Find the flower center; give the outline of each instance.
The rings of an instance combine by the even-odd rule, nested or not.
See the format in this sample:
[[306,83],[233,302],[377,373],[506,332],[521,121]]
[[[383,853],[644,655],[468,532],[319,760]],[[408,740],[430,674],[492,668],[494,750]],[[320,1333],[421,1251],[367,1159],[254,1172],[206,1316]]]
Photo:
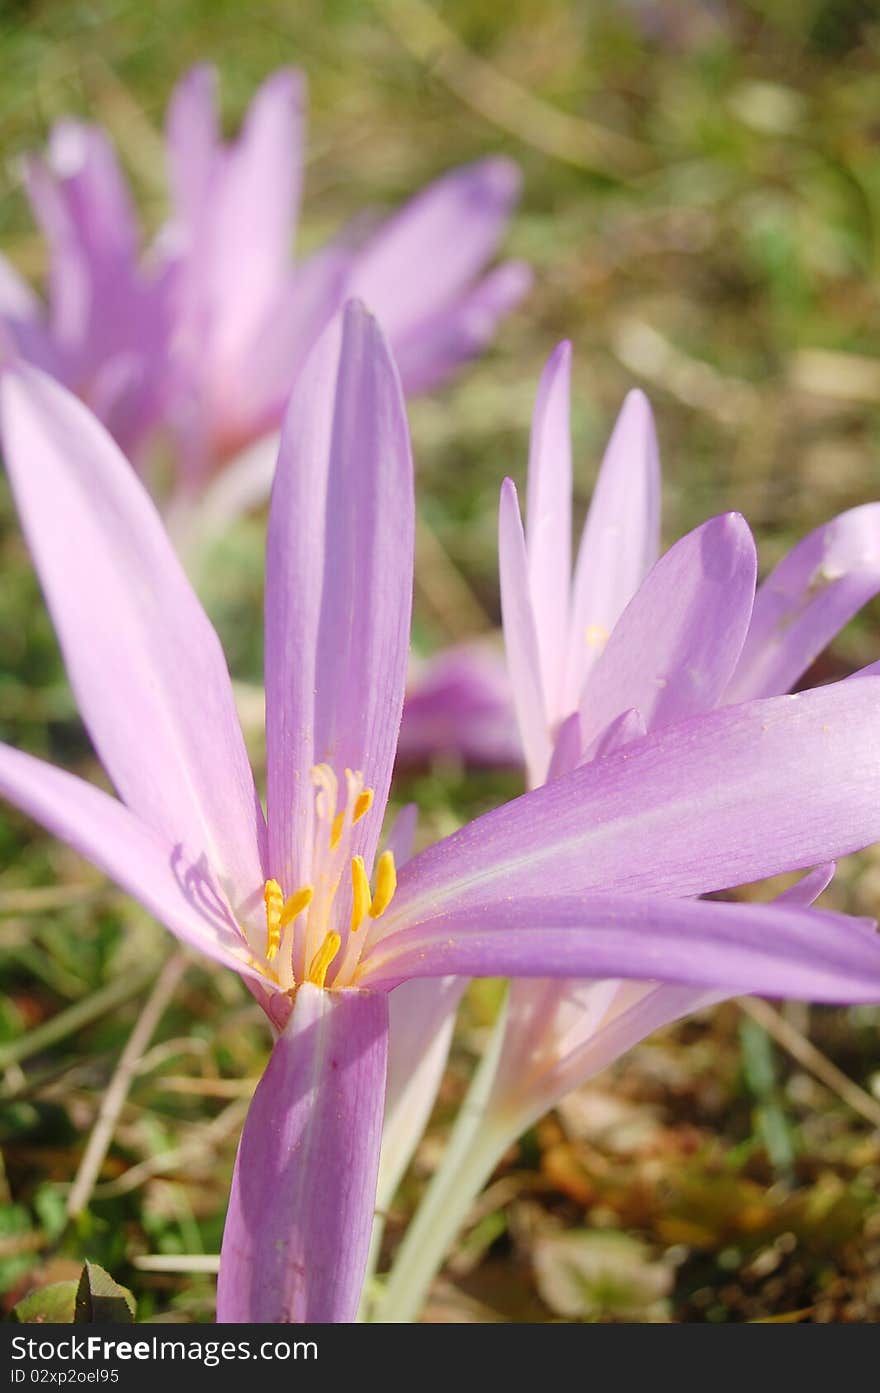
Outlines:
[[388,849],[377,859],[374,889],[362,854],[353,853],[353,830],[371,810],[374,790],[364,787],[362,774],[345,770],[345,803],[339,808],[339,782],[330,766],[321,763],[310,771],[316,792],[310,881],[286,896],[278,880],[270,879],[264,885],[266,925],[265,973],[291,994],[303,980],[325,988],[332,967],[331,988],[349,985],[360,958],[362,939],[357,933],[367,918],[378,919],[391,903],[397,883],[393,853]]

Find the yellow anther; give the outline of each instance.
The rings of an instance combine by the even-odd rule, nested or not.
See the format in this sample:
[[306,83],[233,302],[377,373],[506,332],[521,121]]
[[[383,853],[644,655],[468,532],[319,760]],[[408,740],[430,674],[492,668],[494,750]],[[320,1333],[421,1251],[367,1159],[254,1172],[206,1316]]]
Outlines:
[[356,932],[371,908],[371,895],[369,881],[367,876],[363,857],[359,855],[352,858],[351,867],[353,898],[350,925],[350,932]]
[[369,912],[370,917],[376,919],[381,915],[391,902],[397,887],[397,878],[393,852],[389,849],[382,853],[379,859],[376,872],[376,886]]
[[610,635],[607,629],[603,626],[596,624],[589,624],[585,631],[585,641],[588,647],[602,649],[607,642]]
[[311,903],[314,893],[313,887],[309,885],[304,885],[284,902],[280,915],[280,928],[285,928]]
[[329,931],[320,947],[313,957],[309,966],[307,977],[308,981],[318,987],[323,989],[328,970],[341,946],[341,936],[334,931]]
[[[371,788],[365,788],[356,796],[352,812],[351,821],[352,826],[361,820],[371,808],[375,794]],[[345,819],[345,810],[335,815],[332,825],[330,843],[331,849],[335,849],[338,845],[342,835]]]
[[267,933],[266,959],[271,962],[279,951],[281,936],[281,920],[284,897],[279,883],[274,878],[266,881],[264,888],[264,898],[266,914]]

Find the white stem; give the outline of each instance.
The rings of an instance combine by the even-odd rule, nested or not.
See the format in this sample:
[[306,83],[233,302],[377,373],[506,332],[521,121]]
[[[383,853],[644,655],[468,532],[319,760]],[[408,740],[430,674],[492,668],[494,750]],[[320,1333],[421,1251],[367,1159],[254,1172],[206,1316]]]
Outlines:
[[520,1132],[518,1117],[493,1115],[488,1106],[506,1028],[506,1009],[501,1010],[485,1053],[460,1110],[442,1160],[399,1247],[383,1293],[377,1303],[373,1320],[397,1324],[416,1320],[432,1282],[475,1200],[505,1150]]

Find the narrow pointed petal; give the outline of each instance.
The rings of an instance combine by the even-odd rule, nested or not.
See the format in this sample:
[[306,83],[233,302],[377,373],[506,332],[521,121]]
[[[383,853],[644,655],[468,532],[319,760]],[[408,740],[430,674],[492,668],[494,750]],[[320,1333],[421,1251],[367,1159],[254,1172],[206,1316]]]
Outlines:
[[20,321],[41,320],[43,311],[39,299],[26,280],[21,276],[5,256],[0,255],[0,316]]
[[[516,978],[511,984],[508,996],[504,1039],[486,1111],[508,1118],[510,1135],[521,1133],[570,1092],[605,1069],[640,1041],[665,1025],[726,998],[727,990],[675,983],[663,984],[616,979],[595,981]],[[775,901],[808,907],[827,885],[834,871],[833,863],[809,873]]]
[[412,855],[418,816],[418,807],[414,802],[402,806],[392,823],[386,839],[385,847],[392,852],[397,868],[401,867]]
[[777,903],[785,903],[806,906],[812,905],[830,884],[836,871],[836,863],[832,861],[819,866],[804,876],[796,883],[777,897]]
[[445,1069],[459,1002],[468,982],[464,978],[447,977],[405,982],[389,995],[389,1043],[387,1088],[376,1208],[382,1211],[390,1204],[428,1122]]
[[578,553],[573,590],[566,701],[569,710],[579,705],[585,678],[624,609],[657,558],[659,547],[660,487],[659,455],[650,404],[640,391],[629,392],[603,458]]
[[532,421],[528,475],[526,522],[529,585],[538,644],[545,701],[551,724],[570,714],[564,706],[563,683],[569,624],[569,594],[571,583],[571,503],[572,481],[570,420],[571,345],[564,341],[550,357],[540,380]]
[[82,385],[110,353],[135,348],[143,312],[136,268],[139,238],[134,207],[109,140],[101,129],[73,121],[61,121],[53,128],[46,158],[30,158],[25,165],[25,181],[31,205],[48,243],[50,260],[50,313],[53,335],[64,356],[66,375]]
[[510,1118],[510,1134],[520,1134],[567,1095],[604,1070],[640,1041],[674,1021],[723,999],[728,993],[700,986],[607,980],[595,982],[544,981],[537,983],[519,977],[511,983],[505,1039],[486,1111]]
[[626,709],[605,727],[584,750],[582,757],[577,762],[588,762],[617,752],[646,734],[646,726],[644,718],[637,708]]
[[57,376],[63,372],[64,368],[47,326],[43,306],[28,284],[5,257],[0,254],[0,365],[19,357]]
[[218,291],[225,295],[222,322],[217,325],[223,348],[246,342],[286,277],[292,252],[302,182],[306,87],[304,75],[292,69],[281,69],[266,80],[251,102],[239,137],[226,153],[222,184],[216,204],[211,209],[216,255],[214,267]]
[[509,160],[496,157],[454,170],[433,182],[380,228],[363,250],[348,293],[360,297],[377,316],[386,334],[393,341],[404,340],[422,323],[442,313],[463,294],[492,257],[502,237],[520,192],[521,178],[517,167]]
[[312,256],[292,273],[279,278],[265,313],[239,351],[232,380],[224,379],[222,398],[212,402],[212,408],[226,435],[248,440],[281,425],[291,390],[309,352],[334,315],[340,311],[345,299],[345,288],[351,259],[349,249],[331,247]]
[[198,232],[199,219],[203,217],[218,170],[217,162],[221,155],[221,141],[217,108],[217,73],[210,64],[201,64],[190,70],[177,84],[170,100],[166,125],[168,174],[176,223],[175,236],[191,240]]
[[169,122],[169,151],[177,206],[169,237],[184,258],[182,294],[187,315],[197,314],[209,336],[203,347],[214,364],[229,364],[251,341],[288,278],[302,179],[305,94],[305,79],[296,70],[282,69],[272,75],[257,92],[247,112],[238,138],[228,146],[218,146],[214,110],[214,74],[203,66],[191,72],[178,91]]
[[405,392],[409,396],[429,391],[449,378],[464,364],[480,354],[488,347],[501,320],[515,308],[531,288],[533,275],[530,267],[523,261],[507,261],[494,268],[457,300],[430,319],[418,321],[407,331],[394,337],[391,342]]
[[548,894],[539,898],[456,911],[385,938],[365,959],[358,984],[369,990],[389,989],[409,977],[454,974],[477,976],[628,978],[725,989],[729,995],[746,992],[831,1002],[867,1002],[880,1000],[880,937],[869,922],[786,903],[748,904],[629,895],[570,898]]
[[880,590],[880,503],[870,503],[844,513],[807,536],[776,566],[757,593],[751,626],[726,700],[736,702],[778,694],[789,690],[841,628]]
[[703,894],[846,854],[880,839],[880,681],[866,676],[803,693],[725,708],[655,733],[485,815],[413,859],[401,872],[395,901],[383,918],[380,936],[428,917],[494,901],[503,904],[545,893],[617,892],[680,895]]
[[235,903],[262,883],[262,818],[220,643],[191,588],[151,502],[127,461],[88,410],[63,388],[32,369],[5,376],[2,386],[2,421],[5,459],[24,530],[47,598],[79,709],[104,766],[126,806],[173,844],[179,842],[193,861],[206,854]]
[[516,713],[531,785],[538,784],[545,778],[551,755],[551,743],[545,697],[542,685],[536,621],[528,582],[528,559],[515,484],[506,478],[501,489],[499,509],[499,567],[503,629]]
[[285,884],[303,884],[308,872],[299,859],[306,841],[311,794],[309,768],[324,760],[343,778],[345,768],[362,771],[365,783],[374,790],[377,813],[359,823],[356,848],[371,862],[388,793],[403,704],[409,643],[414,537],[413,478],[406,416],[396,371],[376,322],[354,302],[324,336],[297,383],[285,425],[270,510],[266,591],[266,680],[269,830],[272,871]]
[[573,771],[582,761],[583,753],[583,745],[580,716],[578,712],[573,712],[559,725],[545,782],[550,782]]
[[623,612],[587,680],[580,708],[584,742],[590,744],[612,720],[628,709],[637,708],[650,731],[714,708],[725,689],[736,666],[746,634],[754,601],[757,558],[750,530],[741,515],[733,513],[714,518],[683,537],[659,560]]
[[351,992],[327,992],[306,983],[299,987],[291,1017],[277,1042],[249,1109],[237,1155],[221,1254],[217,1311],[218,1323],[349,1323],[355,1319],[367,1259],[374,1208],[385,1086],[388,1004],[383,997]]
[[250,952],[219,886],[214,883],[206,867],[189,859],[181,847],[147,826],[114,798],[73,775],[0,743],[0,795],[82,855],[137,900],[186,945],[235,970],[265,983],[265,979],[250,964]]

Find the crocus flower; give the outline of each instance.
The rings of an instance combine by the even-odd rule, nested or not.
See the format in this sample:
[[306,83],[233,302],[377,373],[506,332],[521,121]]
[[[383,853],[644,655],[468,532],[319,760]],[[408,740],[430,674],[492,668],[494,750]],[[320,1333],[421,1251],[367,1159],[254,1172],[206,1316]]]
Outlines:
[[[584,530],[573,585],[571,579],[570,346],[564,343],[551,358],[541,380],[534,413],[527,490],[527,531],[523,534],[514,485],[505,481],[500,508],[500,554],[504,626],[525,759],[533,786],[586,762],[629,748],[647,733],[736,701],[782,693],[798,679],[836,631],[880,588],[880,504],[858,507],[810,535],[776,568],[755,597],[756,556],[749,529],[737,514],[716,518],[687,535],[659,560],[659,461],[650,408],[640,393],[629,395],[605,456]],[[443,1160],[395,1263],[380,1315],[403,1320],[418,1311],[430,1281],[477,1193],[509,1146],[544,1112],[661,1026],[731,994],[726,991],[652,981],[516,980]],[[827,887],[834,866],[818,867],[776,903],[809,905]]]
[[50,251],[49,319],[9,266],[0,267],[0,344],[50,372],[83,396],[125,446],[139,445],[147,429],[165,422],[175,442],[173,503],[178,531],[217,472],[235,462],[235,476],[205,506],[212,522],[268,496],[278,442],[260,451],[260,439],[277,431],[295,377],[324,327],[352,294],[370,303],[392,341],[407,391],[425,391],[485,348],[500,320],[525,294],[531,275],[523,263],[508,261],[487,272],[519,193],[519,173],[513,163],[498,156],[453,171],[436,180],[390,219],[369,231],[361,224],[298,264],[291,261],[304,167],[305,79],[297,70],[281,69],[266,81],[254,98],[235,141],[221,139],[213,68],[199,65],[180,81],[170,101],[167,132],[171,213],[147,259],[141,258],[134,209],[111,146],[101,129],[66,120],[54,128],[46,158],[27,162],[27,190]]
[[0,357],[20,356],[54,375],[89,403],[126,449],[135,451],[162,411],[170,311],[168,270],[143,258],[135,209],[109,140],[101,129],[65,119],[54,126],[45,156],[26,157],[23,167],[25,188],[48,249],[48,305],[46,310],[5,259],[0,262]]
[[714,519],[672,548],[659,564],[660,459],[649,406],[641,392],[629,393],[614,430],[597,480],[572,575],[571,546],[570,344],[563,343],[549,359],[540,384],[533,419],[527,493],[527,533],[523,532],[514,484],[506,480],[500,505],[499,548],[505,641],[528,780],[533,787],[595,752],[602,740],[624,741],[628,731],[650,730],[726,704],[786,692],[794,685],[838,630],[880,589],[880,504],[872,503],[847,511],[802,540],[755,591],[756,556],[749,529],[737,514]]
[[297,384],[286,420],[270,511],[266,589],[267,806],[264,814],[247,760],[221,649],[142,486],[100,424],[65,389],[31,368],[5,376],[1,401],[4,450],[12,487],[85,724],[119,798],[9,746],[0,747],[0,792],[116,880],[181,939],[245,977],[278,1035],[246,1120],[237,1156],[221,1261],[218,1316],[231,1322],[353,1319],[369,1243],[382,1122],[389,992],[410,980],[436,975],[620,976],[850,1001],[880,997],[880,942],[864,924],[797,906],[704,902],[690,897],[854,850],[880,835],[880,736],[876,728],[876,678],[800,696],[751,702],[672,726],[489,813],[395,869],[392,851],[377,853],[404,693],[412,583],[413,523],[412,467],[399,379],[375,322],[355,304],[327,330]]

